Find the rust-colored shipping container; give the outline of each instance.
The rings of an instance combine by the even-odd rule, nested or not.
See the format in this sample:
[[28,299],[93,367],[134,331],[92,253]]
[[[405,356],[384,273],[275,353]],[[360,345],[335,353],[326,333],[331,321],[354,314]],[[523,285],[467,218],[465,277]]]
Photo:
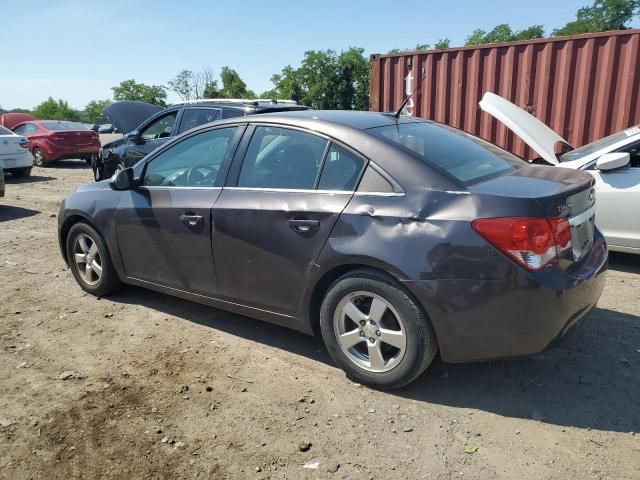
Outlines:
[[480,110],[478,103],[485,92],[490,91],[502,96],[530,112],[564,137],[575,147],[580,146],[640,122],[640,30],[619,31],[439,50],[408,52],[371,56],[370,109],[374,111],[395,111],[413,88],[418,87],[408,106],[410,114],[457,127],[480,136],[525,158],[531,159],[538,156],[504,126]]

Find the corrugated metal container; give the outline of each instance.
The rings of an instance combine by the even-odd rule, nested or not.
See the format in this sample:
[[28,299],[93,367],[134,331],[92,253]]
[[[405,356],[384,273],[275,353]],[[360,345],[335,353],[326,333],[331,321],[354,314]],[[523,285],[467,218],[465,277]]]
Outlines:
[[502,96],[533,114],[577,147],[640,122],[640,30],[620,31],[430,51],[409,52],[371,56],[370,111],[395,111],[409,92],[418,87],[409,104],[410,114],[451,125],[482,137],[523,157],[530,159],[539,156],[501,124],[480,110],[478,103],[485,92],[490,91]]

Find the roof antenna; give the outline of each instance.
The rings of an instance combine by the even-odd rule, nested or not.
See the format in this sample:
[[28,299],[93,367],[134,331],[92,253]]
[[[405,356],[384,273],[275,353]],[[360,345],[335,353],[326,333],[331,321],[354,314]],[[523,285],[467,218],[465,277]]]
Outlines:
[[390,115],[394,117],[398,120],[400,116],[402,112],[402,111],[408,103],[411,98],[416,91],[419,87],[419,85],[417,85],[413,90],[407,97],[400,106],[400,108],[394,113]]

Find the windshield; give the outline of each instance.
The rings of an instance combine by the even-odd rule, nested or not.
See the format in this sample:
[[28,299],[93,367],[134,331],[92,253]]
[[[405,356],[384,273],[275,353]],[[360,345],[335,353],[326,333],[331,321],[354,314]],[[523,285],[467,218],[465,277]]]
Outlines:
[[479,182],[511,172],[524,165],[525,162],[512,154],[486,141],[457,129],[445,125],[423,122],[416,122],[372,128],[368,130],[372,134],[416,156],[431,165],[436,167],[466,185]]
[[640,125],[616,133],[600,139],[564,154],[560,158],[561,162],[573,161],[585,157],[602,149],[605,149],[619,142],[622,142],[631,136],[640,134]]
[[88,130],[86,127],[79,123],[62,121],[58,122],[49,121],[45,121],[41,124],[47,129],[53,131],[59,131]]

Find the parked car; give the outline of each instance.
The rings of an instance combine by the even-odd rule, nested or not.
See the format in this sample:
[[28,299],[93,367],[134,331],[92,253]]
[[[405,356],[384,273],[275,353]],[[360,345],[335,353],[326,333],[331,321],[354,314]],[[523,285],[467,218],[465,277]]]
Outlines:
[[29,141],[24,137],[16,134],[3,126],[0,126],[0,170],[11,174],[15,177],[25,177],[30,176],[34,159],[29,151]]
[[0,125],[10,130],[12,130],[15,126],[19,124],[27,121],[38,120],[38,118],[30,114],[25,113],[13,112],[8,113],[0,114]]
[[[595,188],[598,199],[596,216],[598,226],[608,241],[609,250],[640,254],[640,215],[634,210],[640,203],[640,125],[631,127],[578,148],[574,148],[563,138],[535,117],[503,98],[492,93],[486,93],[480,103],[481,108],[504,124],[541,156],[546,164],[587,171],[595,178]],[[555,153],[557,143],[570,150],[560,156]]]
[[33,156],[33,163],[39,167],[44,167],[56,160],[80,158],[91,164],[92,157],[98,154],[100,147],[100,141],[97,133],[84,127],[80,124],[73,122],[53,120],[35,120],[19,124],[12,129],[15,133],[25,136],[29,141],[29,149]]
[[112,124],[108,123],[107,124],[103,124],[98,126],[98,133],[103,134],[118,133],[118,130]]
[[112,103],[102,111],[102,115],[109,120],[121,133],[130,132],[122,138],[104,145],[93,167],[95,181],[110,177],[118,170],[135,164],[144,156],[163,144],[170,138],[200,125],[221,119],[237,117],[252,114],[298,110],[307,110],[308,107],[298,105],[294,102],[285,100],[276,101],[266,100],[218,99],[214,100],[200,100],[177,104],[164,109],[160,107],[140,102],[126,101]]
[[60,249],[80,287],[98,297],[112,293],[123,283],[137,285],[310,333],[319,331],[332,357],[354,380],[383,388],[401,387],[422,374],[439,350],[443,361],[462,362],[537,353],[548,347],[595,306],[604,286],[607,252],[605,239],[594,226],[593,178],[585,172],[532,165],[489,143],[451,127],[416,119],[372,112],[304,111],[249,116],[206,124],[169,141],[136,164],[117,173],[112,179],[83,186],[63,201],[58,217]]

